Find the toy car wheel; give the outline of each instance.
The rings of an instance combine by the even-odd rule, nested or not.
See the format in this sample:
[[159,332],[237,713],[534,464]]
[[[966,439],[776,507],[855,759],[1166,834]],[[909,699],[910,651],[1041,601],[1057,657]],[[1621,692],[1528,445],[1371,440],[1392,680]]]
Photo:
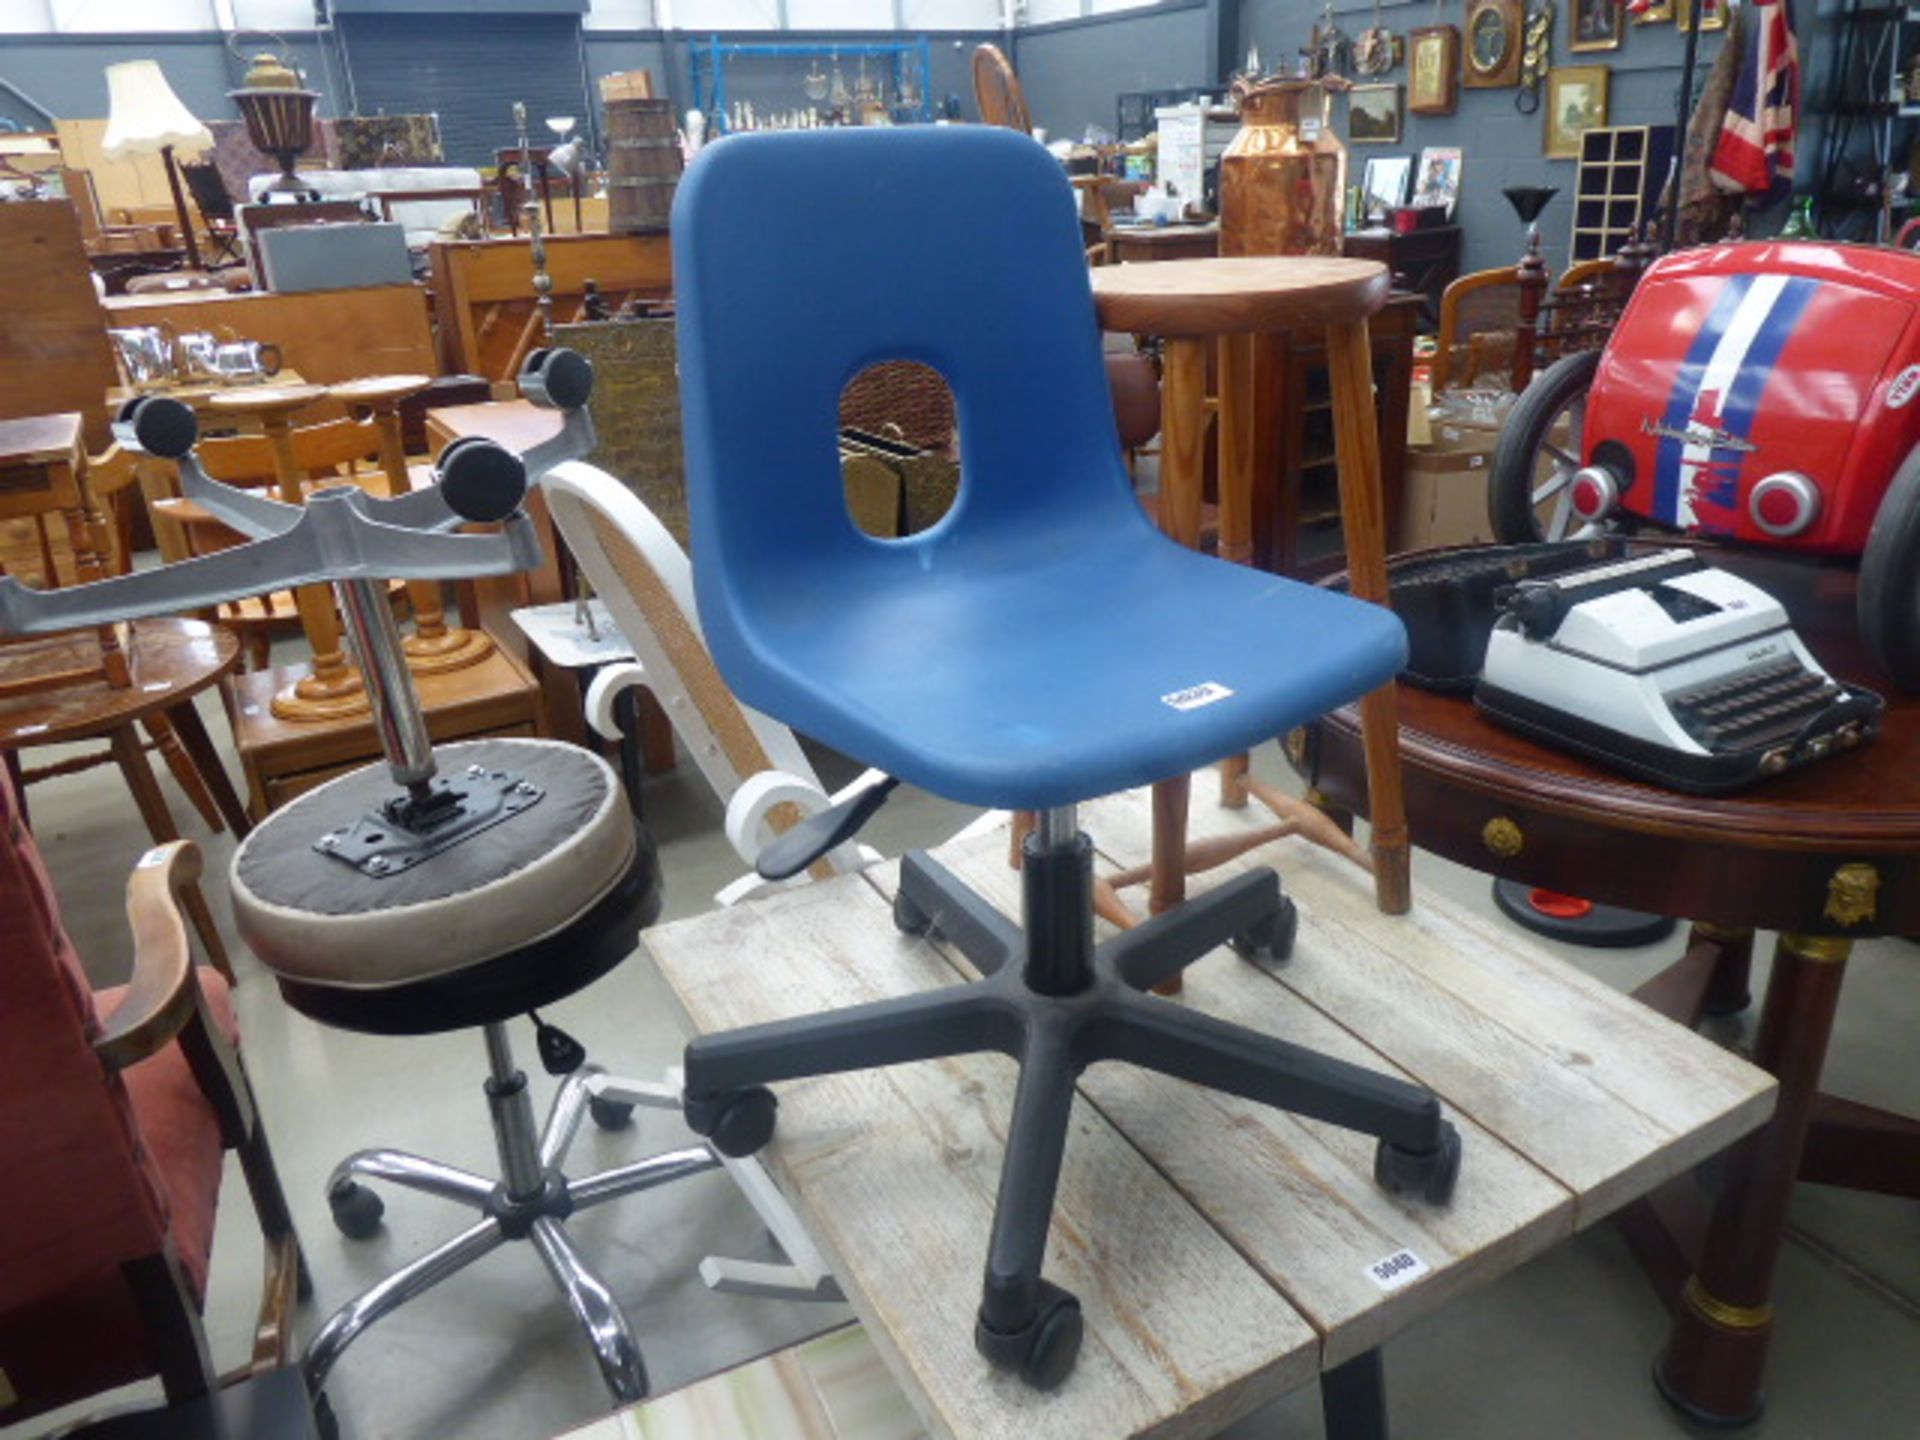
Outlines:
[[1587,351],[1565,357],[1537,376],[1515,403],[1494,453],[1489,488],[1489,519],[1497,540],[1512,544],[1587,538],[1604,532],[1605,523],[1583,522],[1572,508],[1572,481],[1581,461],[1587,397],[1599,365],[1600,351]]
[[1903,689],[1920,689],[1920,448],[1914,449],[1901,466],[1883,498],[1872,525],[1862,557],[1857,600],[1858,620],[1862,636],[1876,661]]

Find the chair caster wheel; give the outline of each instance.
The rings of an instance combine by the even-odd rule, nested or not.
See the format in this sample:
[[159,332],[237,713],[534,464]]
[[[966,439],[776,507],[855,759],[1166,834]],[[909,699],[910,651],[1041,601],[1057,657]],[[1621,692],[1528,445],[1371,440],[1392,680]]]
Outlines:
[[777,1100],[771,1091],[762,1085],[704,1097],[688,1096],[684,1102],[685,1118],[689,1128],[709,1139],[722,1154],[731,1158],[744,1158],[760,1150],[772,1136],[776,1123]]
[[593,1095],[589,1100],[589,1113],[596,1126],[604,1131],[622,1131],[631,1124],[634,1107],[632,1103],[616,1101]]
[[912,936],[923,936],[932,929],[932,919],[909,899],[903,889],[897,891],[893,901],[893,917],[896,927],[901,933]]
[[1290,956],[1298,930],[1298,911],[1290,897],[1282,896],[1277,909],[1270,915],[1229,941],[1230,948],[1244,959],[1257,962],[1262,960],[1283,961]]
[[1459,1134],[1451,1122],[1442,1121],[1440,1142],[1433,1150],[1425,1152],[1408,1151],[1382,1139],[1377,1146],[1374,1171],[1376,1182],[1391,1194],[1416,1194],[1430,1204],[1444,1204],[1451,1198],[1459,1172],[1462,1150]]
[[988,1328],[983,1318],[976,1319],[976,1349],[996,1367],[1016,1370],[1030,1387],[1047,1391],[1061,1384],[1073,1369],[1083,1339],[1084,1327],[1080,1304],[1069,1291],[1042,1279],[1039,1283],[1035,1318],[1023,1329],[1009,1334]]
[[328,1202],[335,1225],[346,1238],[358,1240],[369,1238],[381,1227],[385,1204],[374,1191],[355,1182],[349,1181],[328,1193]]

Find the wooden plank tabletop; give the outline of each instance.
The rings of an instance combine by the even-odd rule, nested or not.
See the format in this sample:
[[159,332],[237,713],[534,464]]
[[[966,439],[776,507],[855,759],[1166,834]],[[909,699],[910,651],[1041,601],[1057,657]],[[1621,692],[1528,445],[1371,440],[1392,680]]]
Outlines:
[[[971,1333],[1015,1070],[999,1056],[927,1063],[780,1085],[780,1128],[765,1158],[819,1238],[855,1311],[936,1437],[1202,1436],[1373,1346],[1454,1296],[1489,1281],[1763,1121],[1773,1102],[1772,1078],[1499,929],[1426,892],[1410,917],[1381,916],[1362,873],[1299,842],[1282,842],[1197,881],[1214,884],[1252,863],[1276,864],[1301,913],[1292,959],[1262,970],[1223,950],[1192,967],[1181,1003],[1434,1087],[1463,1135],[1464,1163],[1454,1201],[1440,1208],[1384,1195],[1373,1182],[1371,1140],[1117,1064],[1094,1067],[1082,1079],[1049,1248],[1047,1274],[1082,1298],[1087,1336],[1077,1370],[1058,1391],[1043,1396],[992,1370],[973,1352]],[[891,865],[659,928],[642,937],[697,1030],[728,1028],[955,982],[967,972],[956,951],[898,935],[890,921]],[[1150,839],[1149,798],[1142,791],[1082,808],[1106,868],[1143,859]],[[1005,910],[1018,904],[1003,832],[944,848],[941,858]],[[1196,791],[1195,837],[1258,825],[1258,817],[1205,803]],[[1427,1267],[1410,1282],[1382,1290],[1369,1267],[1404,1248]]]

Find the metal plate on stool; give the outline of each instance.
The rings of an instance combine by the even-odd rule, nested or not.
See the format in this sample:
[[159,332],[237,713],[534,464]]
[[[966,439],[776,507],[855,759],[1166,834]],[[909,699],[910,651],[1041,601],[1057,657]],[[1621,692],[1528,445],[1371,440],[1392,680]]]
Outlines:
[[[458,783],[434,781],[431,788],[437,794],[457,797],[449,808],[453,813],[424,830],[411,828],[396,814],[386,811],[369,811],[349,827],[325,832],[312,848],[353,866],[364,874],[377,879],[398,874],[530,808],[544,798],[544,791],[518,773],[469,765]],[[407,803],[396,796],[387,806]]]

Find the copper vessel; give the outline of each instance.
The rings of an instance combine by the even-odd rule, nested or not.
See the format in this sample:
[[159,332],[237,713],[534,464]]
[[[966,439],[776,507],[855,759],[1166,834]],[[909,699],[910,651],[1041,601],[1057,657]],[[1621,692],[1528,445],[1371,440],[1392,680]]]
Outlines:
[[[1221,251],[1222,255],[1339,254],[1342,240],[1342,206],[1347,174],[1347,152],[1330,124],[1330,92],[1338,83],[1325,80],[1281,79],[1235,85],[1243,125],[1223,155],[1220,175]],[[1319,132],[1311,141],[1303,136],[1302,119],[1317,112]]]

